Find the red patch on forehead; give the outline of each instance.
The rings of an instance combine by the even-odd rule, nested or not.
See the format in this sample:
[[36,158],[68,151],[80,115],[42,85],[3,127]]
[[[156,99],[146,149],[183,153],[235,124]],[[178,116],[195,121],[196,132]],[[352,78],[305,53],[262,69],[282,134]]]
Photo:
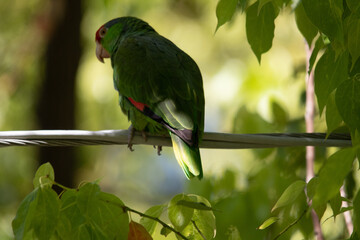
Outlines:
[[95,35],[95,41],[100,42],[101,39],[100,34],[101,33],[99,33],[102,28],[104,25],[102,25],[97,31]]

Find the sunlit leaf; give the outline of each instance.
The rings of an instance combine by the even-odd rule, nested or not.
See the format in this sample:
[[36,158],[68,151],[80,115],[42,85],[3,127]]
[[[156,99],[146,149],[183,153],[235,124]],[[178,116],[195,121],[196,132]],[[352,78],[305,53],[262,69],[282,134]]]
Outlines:
[[271,48],[274,35],[274,30],[275,28],[274,21],[278,13],[271,2],[266,3],[261,9],[258,14],[258,7],[259,3],[257,1],[247,9],[246,14],[246,29],[247,39],[260,64],[261,61],[261,55],[266,52]]
[[340,150],[329,157],[320,171],[315,195],[313,198],[313,207],[315,208],[321,205],[326,203],[337,194],[346,176],[352,167],[353,161],[354,161],[355,153],[352,148],[349,148]]
[[228,239],[226,240],[241,240],[241,238],[240,234],[238,230],[235,226],[230,226],[228,230]]
[[133,221],[132,220],[129,224],[129,231],[127,240],[152,240],[153,238],[151,236],[142,225]]
[[52,187],[55,177],[54,170],[50,163],[48,162],[49,163],[42,164],[37,170],[34,177],[33,182],[34,188],[35,188],[40,186],[45,187],[43,186]]
[[194,213],[194,209],[180,205],[176,204],[181,200],[191,201],[191,198],[190,198],[184,194],[179,194],[172,198],[172,199],[169,204],[168,209],[168,216],[171,222],[178,231],[182,231],[190,222],[192,218]]
[[269,218],[262,223],[262,224],[257,228],[261,230],[265,229],[271,225],[279,220],[279,218],[277,217],[271,217]]
[[219,0],[219,1],[216,8],[216,14],[218,21],[217,25],[216,30],[217,31],[219,27],[220,27],[227,22],[231,20],[236,10],[236,5],[237,7],[238,0]]
[[305,181],[299,180],[294,182],[289,186],[287,187],[274,206],[271,211],[273,212],[273,211],[277,209],[288,205],[293,203],[304,190],[304,189],[306,185]]
[[[201,240],[205,239],[200,234],[204,235],[206,239],[212,239],[215,235],[216,230],[215,217],[212,211],[194,209],[194,211],[190,224],[188,224],[182,232],[182,234],[186,236],[190,239],[197,240]],[[207,199],[197,195],[189,194],[188,196],[195,202],[201,202],[207,206],[207,207],[211,208],[211,206]],[[200,230],[201,234],[199,233]]]
[[[152,235],[156,227],[157,223],[157,221],[144,217],[143,216],[140,220],[140,224],[142,224],[150,235]],[[152,217],[159,218],[163,212],[166,207],[166,205],[158,205],[152,207],[147,210],[146,210],[145,214]]]
[[335,60],[335,52],[329,47],[319,60],[316,67],[315,72],[314,78],[315,84],[315,92],[317,97],[320,113],[322,113],[324,107],[328,100],[330,93],[335,89],[344,81],[348,78],[348,53],[346,52],[344,53]]
[[297,26],[299,30],[306,40],[309,46],[313,45],[312,44],[313,39],[314,39],[318,32],[318,30],[312,23],[307,16],[304,9],[302,2],[300,2],[297,6],[295,10],[295,18]]
[[336,92],[335,98],[336,104],[340,114],[344,121],[350,128],[353,133],[356,129],[360,130],[360,100],[359,96],[360,90],[360,82],[357,74],[353,79],[345,81],[339,86]]

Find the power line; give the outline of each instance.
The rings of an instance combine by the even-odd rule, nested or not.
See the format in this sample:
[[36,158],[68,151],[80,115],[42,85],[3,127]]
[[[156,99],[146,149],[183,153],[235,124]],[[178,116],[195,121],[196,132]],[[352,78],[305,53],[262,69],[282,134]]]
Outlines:
[[[327,139],[325,133],[278,133],[256,134],[232,134],[226,133],[204,132],[203,139],[200,144],[200,148],[224,149],[241,149],[264,148],[304,146],[342,147],[351,147],[351,137],[347,134],[331,134]],[[38,146],[42,147],[49,146],[74,146],[97,145],[127,145],[128,141],[128,130],[105,130],[97,131],[75,130],[35,130],[33,131],[0,131],[0,147],[19,146]],[[150,145],[171,146],[171,141],[169,136],[148,135],[146,142],[142,135],[136,131],[132,142],[135,146],[137,144]]]

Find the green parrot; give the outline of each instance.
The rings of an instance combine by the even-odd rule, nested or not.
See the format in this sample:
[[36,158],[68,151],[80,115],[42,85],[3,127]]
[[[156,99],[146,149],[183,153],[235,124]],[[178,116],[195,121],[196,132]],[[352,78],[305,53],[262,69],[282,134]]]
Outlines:
[[[104,58],[110,58],[113,71],[114,88],[119,92],[119,103],[122,110],[131,122],[132,129],[153,134],[169,134],[171,138],[175,157],[188,179],[195,177],[202,178],[203,174],[199,146],[204,128],[204,106],[205,102],[201,72],[193,59],[169,40],[159,34],[147,23],[135,17],[120,17],[107,22],[98,29],[95,36],[96,46],[96,55],[100,62],[104,62]],[[131,137],[129,137],[129,147],[132,151]]]

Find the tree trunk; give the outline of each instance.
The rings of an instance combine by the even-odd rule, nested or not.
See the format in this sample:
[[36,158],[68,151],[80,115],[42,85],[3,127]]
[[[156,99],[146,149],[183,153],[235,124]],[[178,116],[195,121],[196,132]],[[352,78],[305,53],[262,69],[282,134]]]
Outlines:
[[[80,24],[82,16],[81,0],[59,0],[52,1],[50,9],[51,13],[49,19],[51,26],[49,30],[49,37],[45,55],[45,72],[43,82],[40,91],[37,106],[37,112],[38,122],[40,129],[75,129],[75,104],[76,97],[75,84],[79,61],[81,55],[80,38]],[[51,163],[55,170],[56,181],[66,186],[73,187],[76,162],[74,148],[68,147],[50,147],[39,149],[39,160],[40,164],[47,162]]]

